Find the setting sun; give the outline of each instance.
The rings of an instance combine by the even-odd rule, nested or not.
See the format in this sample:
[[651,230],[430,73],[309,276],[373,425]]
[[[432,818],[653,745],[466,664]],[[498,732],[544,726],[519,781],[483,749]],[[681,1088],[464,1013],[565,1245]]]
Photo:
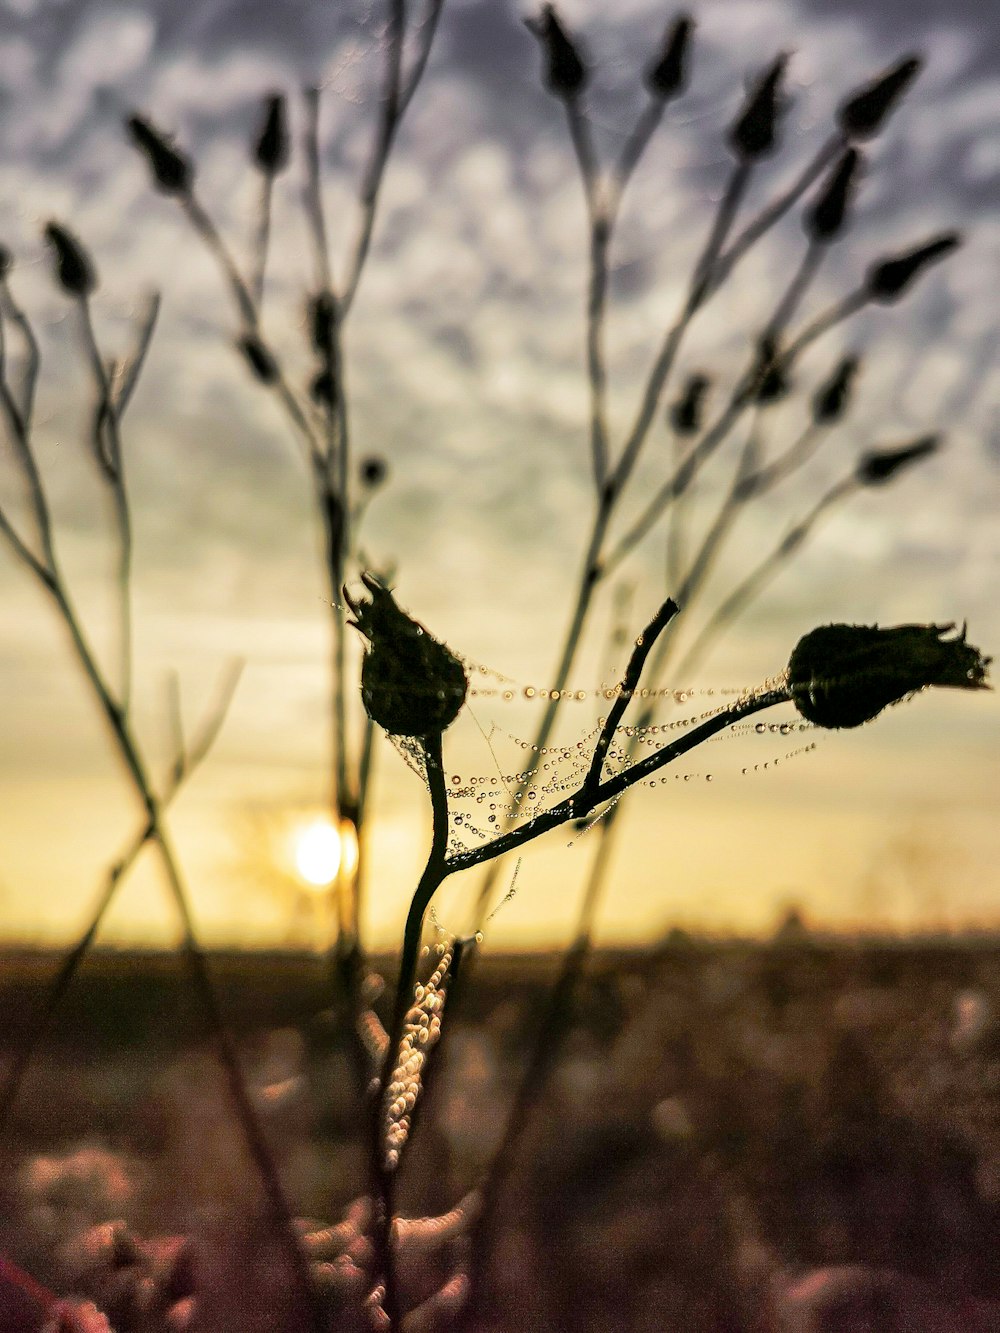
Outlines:
[[294,857],[296,869],[301,877],[309,884],[317,888],[329,885],[336,878],[340,865],[342,844],[339,833],[328,820],[320,818],[305,826],[294,837]]

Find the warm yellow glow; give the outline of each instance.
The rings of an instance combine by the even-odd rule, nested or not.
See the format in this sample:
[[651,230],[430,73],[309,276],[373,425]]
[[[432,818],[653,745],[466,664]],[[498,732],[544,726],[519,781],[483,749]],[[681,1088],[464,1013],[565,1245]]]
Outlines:
[[305,882],[316,888],[326,887],[334,881],[339,870],[342,850],[341,838],[334,826],[326,819],[316,819],[296,833],[294,847],[294,855],[296,870]]

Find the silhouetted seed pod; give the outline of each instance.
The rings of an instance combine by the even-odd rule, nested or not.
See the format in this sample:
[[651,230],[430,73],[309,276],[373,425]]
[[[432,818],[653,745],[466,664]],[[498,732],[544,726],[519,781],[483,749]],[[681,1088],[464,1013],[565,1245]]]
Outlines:
[[951,639],[944,637],[955,625],[908,625],[888,628],[835,624],[814,629],[799,641],[788,664],[788,686],[797,710],[806,720],[825,728],[852,728],[871,720],[886,707],[930,686],[970,689],[988,688],[986,677],[990,660],[966,641],[966,629]]
[[803,214],[803,224],[807,235],[814,241],[829,243],[841,233],[853,198],[858,170],[862,160],[858,150],[850,147],[840,158],[815,204]]
[[859,461],[855,475],[859,483],[865,486],[877,486],[887,483],[901,470],[920,460],[937,452],[941,443],[940,437],[935,434],[920,438],[907,445],[888,450],[871,451],[863,455]]
[[386,481],[388,474],[388,467],[384,459],[378,456],[369,456],[360,461],[358,468],[360,480],[364,486],[373,489],[382,485]]
[[318,405],[331,408],[337,404],[337,385],[334,375],[328,370],[323,369],[317,372],[311,381],[309,387],[310,396]]
[[190,192],[193,179],[193,167],[189,159],[175,148],[168,138],[150,122],[135,113],[127,119],[127,127],[132,140],[146,158],[151,169],[155,186],[163,193],[169,195],[184,195]]
[[322,291],[310,298],[308,312],[311,343],[314,351],[321,356],[332,358],[334,350],[337,313],[336,297],[330,291]]
[[753,161],[772,152],[776,146],[777,123],[784,107],[781,85],[788,59],[787,55],[781,53],[757,80],[739,116],[729,131],[729,143],[736,155],[744,161]]
[[274,358],[263,342],[256,334],[248,333],[239,338],[238,345],[247,363],[255,377],[263,384],[272,384],[278,379],[278,368]]
[[926,268],[948,255],[961,244],[961,234],[950,230],[914,250],[896,257],[877,262],[870,267],[866,276],[865,289],[869,300],[883,304],[890,304],[901,297],[913,282]]
[[253,161],[263,173],[273,177],[285,169],[289,161],[289,141],[285,98],[282,93],[269,94],[264,100],[264,113],[263,124],[253,150]]
[[747,393],[750,400],[762,406],[771,404],[786,396],[790,389],[791,383],[777,345],[773,338],[766,336],[759,340],[756,363],[749,376]]
[[812,400],[812,416],[815,423],[829,426],[840,420],[849,406],[854,382],[859,366],[859,361],[856,356],[848,355],[841,360],[830,377],[817,391]]
[[693,373],[688,379],[681,396],[672,406],[669,411],[669,421],[676,434],[687,436],[695,434],[701,429],[704,407],[710,385],[709,377],[701,373]]
[[910,56],[900,60],[869,84],[862,87],[843,102],[837,113],[838,124],[846,137],[863,139],[874,136],[881,130],[894,107],[922,67],[923,61],[919,56]]
[[685,14],[677,17],[666,31],[658,58],[644,73],[644,84],[652,96],[665,100],[678,96],[686,89],[688,82],[688,62],[691,39],[695,25],[691,17]]
[[78,298],[87,297],[96,289],[98,280],[93,262],[75,235],[59,223],[51,220],[45,227],[45,237],[52,248],[56,263],[56,274],[59,284],[67,294]]
[[13,265],[13,256],[9,248],[0,243],[0,280],[6,277]]
[[588,77],[588,72],[578,48],[560,21],[552,4],[544,4],[538,18],[526,20],[526,24],[542,45],[546,63],[544,78],[545,84],[554,95],[568,99],[576,97],[585,87]]
[[345,588],[344,595],[355,619],[351,622],[371,643],[362,663],[362,699],[369,717],[390,734],[423,737],[441,733],[456,719],[464,703],[468,686],[464,668],[452,652],[397,606],[389,589],[368,572],[361,575],[371,600],[353,599]]

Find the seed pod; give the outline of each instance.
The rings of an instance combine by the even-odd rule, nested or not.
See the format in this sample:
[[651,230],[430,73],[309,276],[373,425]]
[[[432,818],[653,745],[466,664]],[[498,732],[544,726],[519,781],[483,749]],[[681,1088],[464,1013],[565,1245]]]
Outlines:
[[894,107],[923,66],[920,56],[911,56],[900,60],[869,84],[863,86],[842,103],[837,114],[838,123],[845,136],[852,139],[863,139],[873,137],[881,130]]
[[803,216],[803,223],[806,233],[812,240],[826,244],[835,239],[843,229],[848,210],[852,203],[858,169],[862,161],[860,154],[855,148],[849,148],[838,161],[817,201]]
[[313,376],[309,386],[309,393],[314,402],[323,407],[331,408],[335,406],[337,401],[337,385],[334,375],[328,370],[322,369]]
[[951,638],[945,638],[955,625],[908,625],[888,628],[835,624],[814,629],[799,641],[788,664],[788,687],[800,715],[823,728],[852,728],[871,720],[886,707],[930,686],[970,689],[989,688],[985,677],[991,660],[966,641],[966,630]]
[[155,187],[167,195],[184,195],[189,194],[193,180],[193,167],[190,159],[176,149],[169,139],[149,121],[137,114],[128,117],[127,127],[132,140],[147,159],[153,175]]
[[67,294],[79,298],[89,297],[97,287],[98,280],[93,261],[74,234],[57,222],[51,220],[45,227],[45,238],[52,247],[56,264],[56,274],[58,282]]
[[588,72],[578,48],[560,21],[552,4],[544,4],[538,18],[526,20],[526,24],[542,45],[546,63],[544,78],[545,84],[554,95],[567,99],[573,99],[583,91],[588,78]]
[[754,161],[772,152],[776,146],[776,136],[778,120],[784,109],[785,100],[782,94],[781,85],[788,59],[787,55],[780,53],[754,84],[742,111],[729,132],[729,143],[738,158],[746,162]]
[[771,336],[765,336],[760,339],[757,349],[756,363],[748,378],[747,393],[749,399],[761,406],[770,405],[786,396],[792,386],[776,342]]
[[882,304],[891,304],[901,297],[915,280],[926,268],[948,255],[960,245],[962,240],[961,234],[956,231],[949,231],[938,236],[916,249],[898,256],[877,262],[870,267],[866,276],[865,289],[869,300]]
[[938,435],[929,435],[915,440],[911,444],[893,449],[871,451],[861,456],[856,471],[856,478],[862,486],[876,486],[884,484],[891,480],[898,471],[938,451],[941,441]]
[[253,374],[262,384],[271,385],[278,379],[278,367],[272,354],[263,342],[256,334],[248,333],[239,338],[238,345]]
[[651,95],[665,101],[679,95],[686,89],[688,81],[688,59],[691,39],[695,25],[690,15],[682,14],[676,18],[667,30],[658,56],[654,63],[647,68],[644,75],[645,86]]
[[321,291],[309,299],[308,314],[311,342],[314,351],[328,360],[334,356],[337,311],[336,298],[331,291]]
[[831,376],[817,391],[812,401],[812,414],[814,423],[829,426],[840,420],[847,410],[853,389],[853,385],[859,366],[859,359],[852,354],[842,359]]
[[371,644],[362,664],[362,699],[368,716],[390,734],[419,737],[442,733],[457,717],[465,701],[468,683],[463,666],[452,652],[397,606],[390,590],[367,571],[361,577],[371,600],[353,599],[345,588],[344,595],[355,619],[351,622]]
[[669,410],[669,421],[676,434],[683,436],[695,435],[701,428],[706,397],[711,383],[708,377],[702,373],[693,373],[688,379],[681,396]]
[[384,484],[388,475],[388,466],[383,458],[374,455],[365,458],[360,461],[358,468],[360,480],[365,487],[373,489]]
[[253,161],[266,176],[274,177],[287,167],[289,160],[289,141],[285,98],[282,93],[269,94],[264,100],[264,114],[262,126],[253,149]]

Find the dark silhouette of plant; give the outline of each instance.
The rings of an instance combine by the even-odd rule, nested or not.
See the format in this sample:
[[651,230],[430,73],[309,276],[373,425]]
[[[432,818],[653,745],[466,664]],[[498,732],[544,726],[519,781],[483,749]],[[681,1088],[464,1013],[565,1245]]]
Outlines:
[[[468,664],[396,603],[387,572],[365,569],[358,538],[366,500],[388,475],[382,455],[356,451],[343,369],[345,340],[377,221],[381,188],[400,125],[427,66],[444,0],[429,0],[418,25],[403,0],[388,0],[381,101],[358,191],[356,234],[338,263],[332,255],[320,167],[320,90],[304,89],[307,217],[314,275],[307,301],[302,365],[288,365],[267,333],[267,282],[275,183],[292,158],[285,93],[267,92],[248,152],[260,186],[253,259],[244,273],[202,199],[196,161],[143,111],[128,116],[126,134],[149,167],[153,188],[172,200],[219,266],[237,318],[232,345],[255,383],[278,402],[305,462],[324,539],[323,561],[331,609],[331,813],[336,826],[362,848],[356,866],[344,861],[333,894],[339,913],[334,968],[366,1122],[370,1195],[340,1227],[295,1229],[275,1163],[261,1133],[192,923],[188,892],[163,817],[169,802],[211,745],[235,680],[191,747],[184,744],[175,698],[176,755],[167,783],[153,784],[132,725],[132,525],[120,427],[152,337],[158,305],[152,303],[127,361],[108,364],[96,339],[91,307],[99,272],[81,241],[60,222],[46,226],[58,284],[76,309],[96,397],[90,440],[94,463],[111,496],[118,547],[118,663],[109,673],[92,650],[59,564],[44,483],[32,446],[32,414],[40,357],[30,322],[9,290],[9,256],[0,255],[0,332],[16,330],[27,350],[20,383],[12,383],[0,341],[0,405],[30,500],[29,536],[0,510],[0,532],[54,602],[143,810],[141,827],[107,875],[92,921],[53,982],[40,1020],[24,1040],[0,1097],[2,1129],[30,1059],[121,881],[147,842],[156,849],[183,924],[193,979],[218,1045],[237,1115],[267,1193],[270,1215],[312,1326],[409,1330],[473,1324],[484,1309],[501,1186],[558,1057],[587,955],[615,834],[619,798],[714,736],[763,710],[788,704],[815,727],[855,727],[926,687],[985,689],[988,659],[949,626],[821,626],[802,638],[773,679],[714,710],[672,740],[638,756],[669,678],[684,679],[722,631],[796,554],[825,513],[861,490],[887,485],[940,447],[937,434],[862,453],[706,616],[680,652],[677,644],[739,515],[807,464],[849,413],[860,359],[842,355],[808,391],[806,419],[793,443],[777,455],[767,447],[770,414],[796,404],[801,357],[822,336],[870,305],[893,306],[960,243],[952,230],[868,263],[855,288],[808,318],[800,314],[831,247],[845,237],[866,164],[861,145],[881,132],[921,65],[910,55],[843,99],[833,131],[786,188],[744,217],[748,189],[782,148],[788,54],[780,53],[752,82],[724,135],[732,166],[676,313],[660,340],[628,429],[615,440],[608,411],[607,321],[612,247],[627,188],[664,116],[691,82],[696,23],[685,13],[671,21],[641,75],[647,99],[614,161],[601,161],[587,104],[592,56],[550,3],[527,23],[541,50],[543,83],[563,108],[583,187],[589,251],[584,338],[593,511],[565,635],[531,752],[541,756],[550,745],[595,600],[652,532],[661,531],[667,553],[664,600],[638,636],[583,763],[548,806],[526,800],[539,783],[536,760],[517,778],[501,825],[472,846],[455,847],[442,737],[466,704]],[[487,919],[504,857],[559,826],[597,817],[596,850],[573,941],[564,957],[492,1161],[478,1189],[439,1218],[401,1217],[397,1185],[440,1060],[443,1020]],[[385,1027],[365,996],[365,956],[360,930],[366,825],[377,727],[388,734],[426,784],[432,816],[431,844],[405,920],[395,992]],[[805,248],[770,310],[763,313],[728,393],[702,370],[668,393],[689,329],[753,246],[799,206]],[[425,920],[438,889],[452,874],[484,866],[471,935],[443,941],[428,978],[418,981]],[[636,491],[636,468],[664,420],[672,442],[671,467],[626,523],[622,500]],[[730,445],[730,478],[704,531],[696,535],[689,500],[706,466]],[[413,1259],[458,1243],[459,1257],[434,1291],[414,1296]]]

